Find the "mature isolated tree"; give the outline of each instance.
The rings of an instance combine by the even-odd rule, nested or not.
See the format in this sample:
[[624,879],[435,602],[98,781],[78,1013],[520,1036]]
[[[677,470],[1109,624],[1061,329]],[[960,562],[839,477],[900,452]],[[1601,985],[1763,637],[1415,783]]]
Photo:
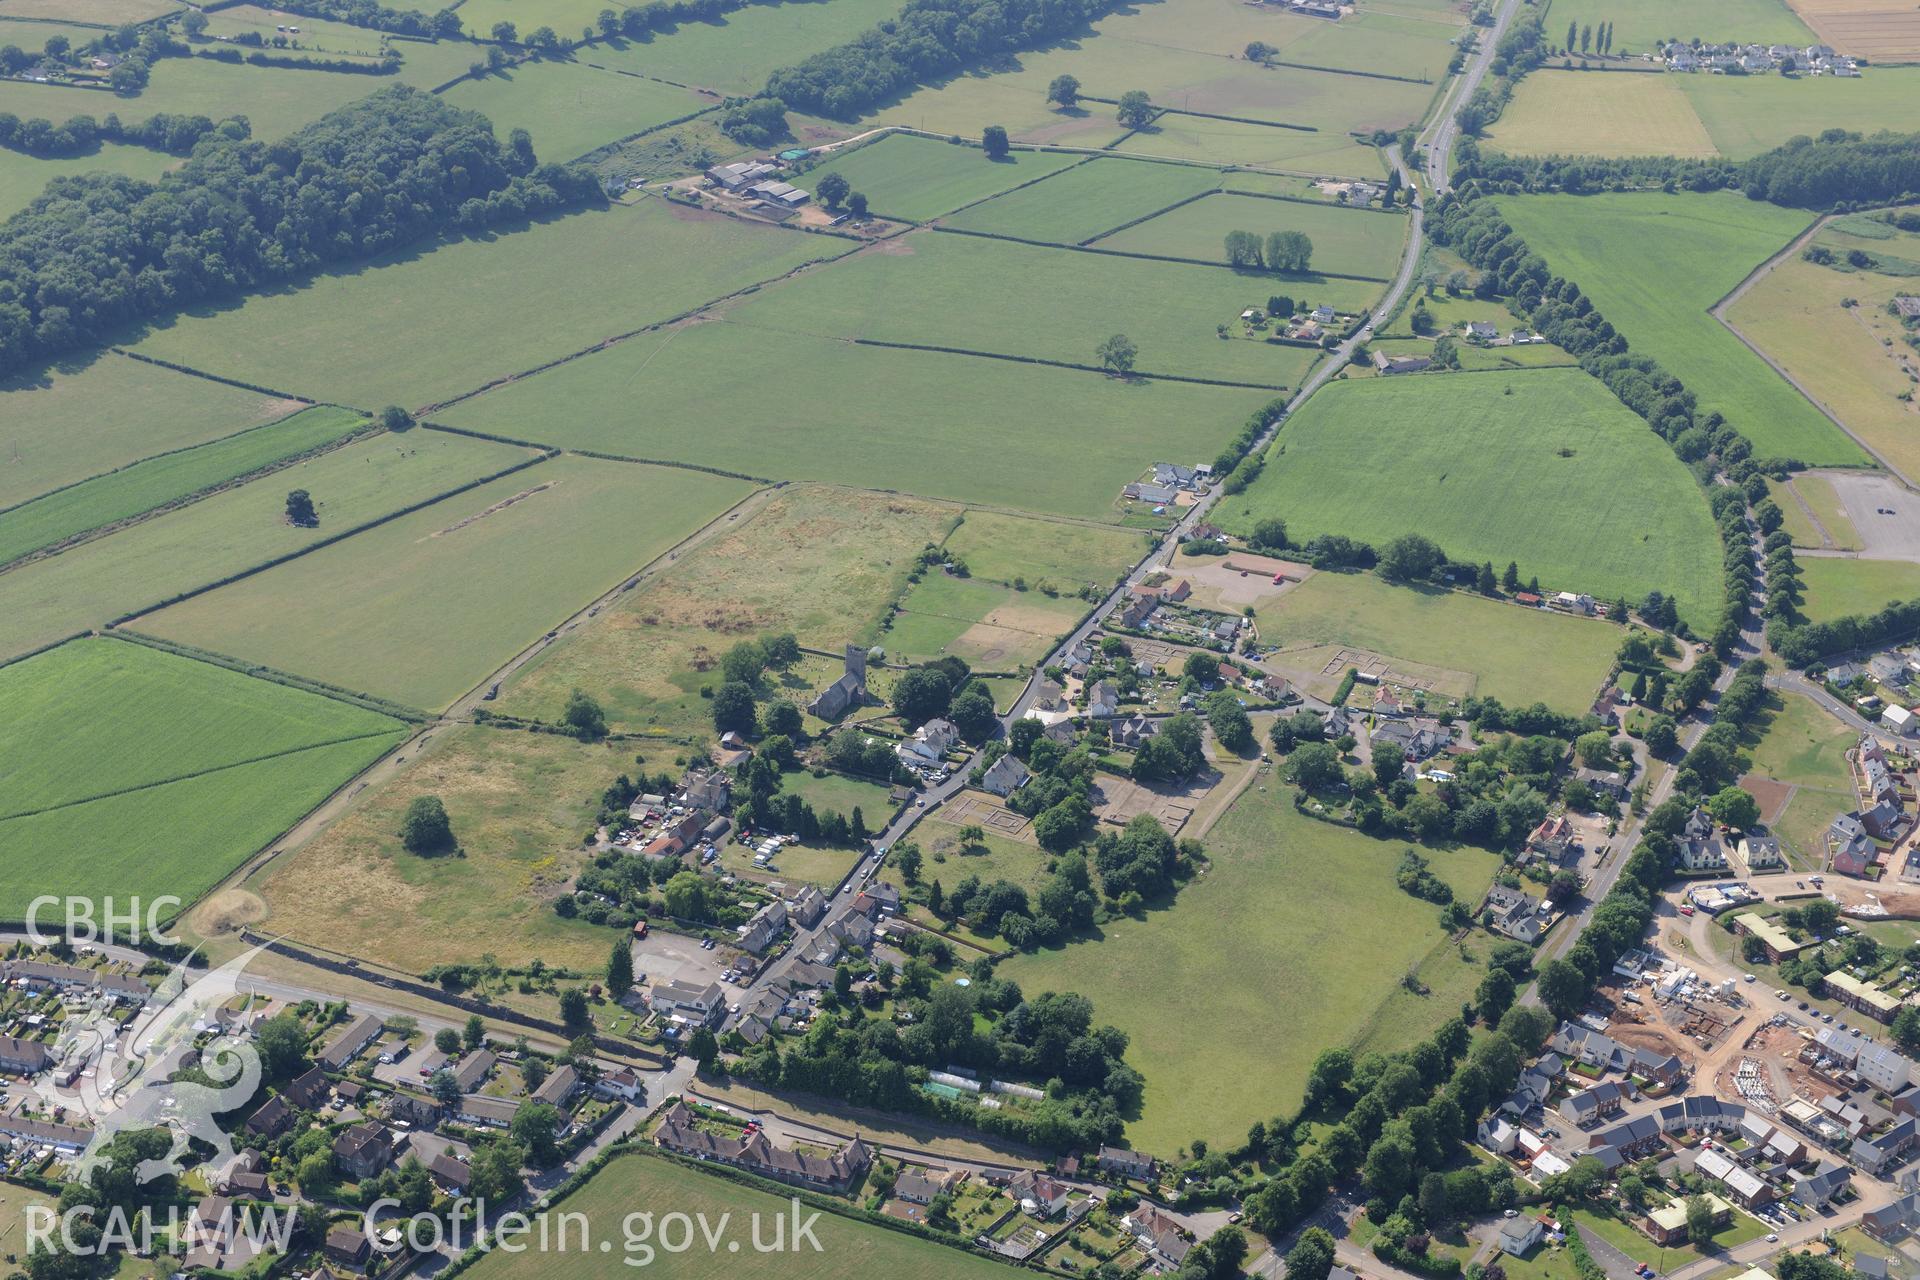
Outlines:
[[517,27],[512,21],[503,21],[494,23],[491,29],[492,38],[496,41],[505,44],[513,44],[518,42]]
[[983,131],[982,142],[984,151],[990,159],[997,160],[1005,158],[1010,150],[1007,130],[1002,125],[987,125]]
[[206,14],[199,10],[189,10],[182,19],[181,26],[190,39],[198,39],[205,31],[210,23]]
[[431,794],[415,797],[406,810],[399,833],[404,849],[419,855],[434,855],[454,850],[456,843],[449,819],[440,798]]
[[869,201],[864,192],[854,191],[848,197],[848,206],[850,214],[855,220],[863,221],[868,217],[869,209]]
[[1279,51],[1276,47],[1261,41],[1254,41],[1247,44],[1242,53],[1249,62],[1263,63],[1275,56]]
[[560,995],[559,1008],[563,1022],[570,1028],[583,1028],[589,1026],[591,1021],[588,1003],[584,989],[577,987],[565,989]]
[[415,419],[406,409],[397,405],[388,405],[381,410],[380,419],[382,426],[390,431],[398,432],[407,430],[415,426]]
[[1226,261],[1232,266],[1239,268],[1258,268],[1263,265],[1261,239],[1253,233],[1243,230],[1234,230],[1226,233],[1223,244]]
[[713,696],[711,711],[716,730],[722,733],[736,732],[749,737],[755,732],[756,724],[755,704],[752,688],[743,682],[729,681],[720,686]]
[[951,684],[945,672],[934,668],[916,668],[905,673],[895,685],[893,700],[894,708],[906,722],[917,727],[929,720],[947,715],[952,697]]
[[1134,343],[1123,334],[1114,334],[1096,347],[1096,355],[1101,365],[1110,373],[1123,377],[1130,375],[1133,370],[1138,351]]
[[572,690],[563,712],[562,721],[575,736],[583,740],[597,740],[606,736],[607,728],[603,711],[596,699],[577,688]]
[[1331,1236],[1324,1228],[1310,1227],[1302,1233],[1286,1256],[1286,1273],[1290,1280],[1327,1280],[1335,1259],[1335,1246]]
[[1760,817],[1759,804],[1748,792],[1737,786],[1728,786],[1710,798],[1705,805],[1716,820],[1736,830],[1748,831],[1758,824]]
[[1130,129],[1142,129],[1153,120],[1155,112],[1147,92],[1140,90],[1125,92],[1118,101],[1117,118],[1122,125]]
[[1390,580],[1405,582],[1424,581],[1447,562],[1443,551],[1431,540],[1419,534],[1407,534],[1392,540],[1381,550],[1378,568],[1380,575]]
[[289,523],[298,527],[311,528],[319,525],[316,507],[308,491],[304,489],[295,489],[288,493],[285,504],[286,518]]
[[1298,231],[1275,231],[1267,236],[1265,244],[1265,264],[1269,270],[1302,273],[1310,269],[1313,247],[1310,238]]
[[606,972],[606,983],[609,994],[616,1002],[625,996],[634,985],[634,971],[631,944],[623,935],[612,944]]
[[828,209],[837,210],[849,195],[851,189],[849,181],[841,173],[831,172],[821,178],[816,187],[816,196]]
[[515,1113],[510,1123],[509,1131],[513,1139],[526,1148],[528,1160],[537,1167],[546,1167],[555,1163],[560,1156],[556,1136],[561,1117],[557,1109],[549,1103],[530,1102],[521,1106]]
[[1047,101],[1064,109],[1072,109],[1077,105],[1080,89],[1080,82],[1073,75],[1063,74],[1054,78],[1048,88]]
[[443,1027],[434,1034],[434,1045],[438,1051],[450,1057],[459,1053],[462,1047],[462,1040],[459,1032],[451,1027]]

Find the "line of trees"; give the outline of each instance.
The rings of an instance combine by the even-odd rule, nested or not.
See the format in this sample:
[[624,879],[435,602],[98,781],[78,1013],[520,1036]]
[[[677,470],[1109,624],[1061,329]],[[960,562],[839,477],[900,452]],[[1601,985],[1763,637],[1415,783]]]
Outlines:
[[765,94],[781,99],[788,108],[844,120],[853,118],[914,85],[1000,53],[1034,47],[1070,33],[1117,7],[1118,0],[909,0],[899,14],[844,44],[817,54],[796,65],[778,69],[769,78]]
[[[158,113],[137,122],[123,122],[114,112],[97,121],[92,115],[79,114],[57,125],[42,117],[22,119],[10,113],[0,112],[0,146],[41,158],[60,158],[88,154],[104,143],[138,146],[176,155],[186,155],[215,128],[215,122],[206,116]],[[250,135],[250,128],[243,117],[229,122],[242,138]]]
[[270,143],[250,139],[243,120],[225,122],[203,137],[185,166],[153,183],[121,175],[94,173],[56,178],[38,199],[0,228],[0,374],[103,340],[127,324],[169,314],[199,302],[236,297],[338,262],[361,259],[449,231],[524,221],[530,215],[605,199],[591,170],[538,163],[524,130],[503,144],[485,118],[408,87],[390,86],[341,108],[289,137]]
[[1313,247],[1310,238],[1300,231],[1272,231],[1263,239],[1256,233],[1243,230],[1235,230],[1227,233],[1224,239],[1225,256],[1229,264],[1236,267],[1256,269],[1264,268],[1276,272],[1303,273],[1309,271]]
[[280,11],[372,29],[436,39],[460,37],[462,28],[459,16],[449,7],[430,14],[416,9],[397,9],[382,5],[375,0],[285,0],[275,6]]

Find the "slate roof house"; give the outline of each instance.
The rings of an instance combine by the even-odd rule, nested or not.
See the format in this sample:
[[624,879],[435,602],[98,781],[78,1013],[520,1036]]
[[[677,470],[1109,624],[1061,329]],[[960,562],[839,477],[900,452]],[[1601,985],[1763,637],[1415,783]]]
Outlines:
[[723,1164],[796,1185],[842,1193],[863,1175],[872,1163],[871,1151],[858,1136],[828,1158],[775,1146],[761,1130],[745,1138],[722,1137],[697,1128],[691,1109],[677,1101],[665,1114],[655,1136],[656,1144],[682,1155]]

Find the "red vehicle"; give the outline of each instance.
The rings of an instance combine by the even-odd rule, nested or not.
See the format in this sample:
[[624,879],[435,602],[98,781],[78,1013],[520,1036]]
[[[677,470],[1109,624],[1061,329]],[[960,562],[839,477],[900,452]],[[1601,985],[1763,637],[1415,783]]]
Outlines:
[[643,919],[635,923],[632,931],[635,938],[643,939],[647,937],[649,932],[649,922]]

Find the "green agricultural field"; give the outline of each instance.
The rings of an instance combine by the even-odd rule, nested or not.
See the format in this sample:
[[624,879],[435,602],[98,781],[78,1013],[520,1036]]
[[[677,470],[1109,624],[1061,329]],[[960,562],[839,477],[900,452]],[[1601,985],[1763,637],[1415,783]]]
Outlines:
[[837,156],[805,174],[799,182],[812,189],[831,171],[845,176],[854,191],[866,193],[874,214],[910,221],[925,221],[1082,162],[1072,154],[1016,151],[999,161],[990,160],[980,148],[908,135],[896,134]]
[[[919,551],[944,537],[958,516],[956,508],[887,494],[794,484],[770,493],[759,508],[726,526],[726,533],[687,552],[670,568],[609,604],[591,623],[568,632],[512,673],[495,705],[505,714],[556,721],[572,688],[593,689],[614,729],[690,741],[713,738],[710,702],[699,695],[729,637],[794,633],[804,646],[836,654],[848,643],[872,644],[883,612],[902,595]],[[840,664],[812,658],[798,670],[768,677],[768,690],[804,703],[816,686],[838,677]]]
[[[924,230],[766,290],[731,310],[729,318],[743,327],[931,346],[1095,365],[1097,345],[1117,331],[1137,344],[1139,373],[1226,380],[1272,389],[1298,385],[1314,351],[1253,340],[1223,339],[1215,331],[1251,306],[1262,306],[1281,278],[1219,267],[1130,258]],[[1313,282],[1287,281],[1294,291],[1310,287],[1342,312],[1354,312],[1372,303],[1378,286],[1349,281]]]
[[1523,581],[1537,576],[1546,588],[1636,601],[1655,589],[1672,596],[1695,631],[1707,635],[1718,622],[1722,595],[1719,544],[1703,492],[1669,447],[1595,379],[1578,369],[1539,370],[1371,379],[1329,385],[1285,425],[1260,476],[1244,493],[1225,499],[1215,519],[1231,532],[1248,533],[1259,519],[1279,515],[1296,543],[1322,533],[1339,533],[1380,545],[1403,533],[1425,533],[1461,562],[1518,563]]
[[631,6],[617,0],[473,0],[472,4],[462,4],[458,11],[467,34],[480,37],[489,37],[494,24],[504,20],[515,24],[519,35],[524,36],[541,26],[550,26],[557,32],[571,37],[594,24],[598,13],[602,8],[612,7],[617,11]]
[[[517,447],[417,431],[401,437],[383,435],[334,450],[284,471],[46,558],[0,573],[0,658],[11,657],[307,547],[363,523],[505,469],[533,456]],[[308,489],[320,509],[318,529],[295,528],[285,521],[285,495],[295,487]]]
[[1860,78],[1696,75],[1684,77],[1683,87],[1720,151],[1731,159],[1743,159],[1778,146],[1797,135],[1814,135],[1830,127],[1872,133],[1911,118],[1913,102],[1920,93],[1920,67],[1869,67]]
[[1079,166],[1046,182],[1005,195],[946,221],[954,227],[1028,239],[1074,244],[1090,240],[1112,229],[1218,187],[1220,175],[1214,170],[1186,165],[1145,163],[1103,158]]
[[[1604,623],[1500,603],[1460,592],[1395,587],[1370,574],[1320,573],[1256,610],[1263,643],[1281,645],[1286,650],[1350,646],[1469,677],[1470,692],[1494,697],[1511,706],[1541,701],[1562,712],[1583,714],[1598,692],[1618,646],[1620,630]],[[1284,651],[1269,663],[1284,667],[1289,656]]]
[[909,591],[880,641],[891,655],[924,662],[948,655],[958,656],[979,670],[1008,671],[1037,662],[1082,619],[1089,606],[1073,598],[1052,599],[1037,591],[1020,592],[1011,587],[975,578],[955,578],[932,572]]
[[850,817],[857,807],[870,828],[879,829],[884,815],[890,815],[895,807],[889,799],[889,787],[872,782],[831,773],[818,777],[804,770],[784,774],[781,792],[799,795],[818,812],[837,812]]
[[1005,1265],[922,1238],[826,1213],[820,1215],[813,1232],[821,1244],[818,1253],[808,1246],[777,1253],[754,1252],[748,1245],[750,1217],[757,1217],[770,1239],[774,1217],[791,1214],[789,1193],[756,1190],[645,1154],[639,1153],[619,1157],[555,1208],[584,1216],[594,1237],[611,1241],[615,1251],[609,1255],[584,1251],[564,1256],[492,1252],[476,1268],[476,1280],[605,1280],[631,1273],[641,1260],[666,1261],[656,1242],[632,1245],[626,1256],[633,1265],[622,1265],[623,1225],[636,1209],[703,1216],[710,1225],[730,1220],[724,1236],[741,1247],[727,1253],[725,1241],[712,1253],[703,1244],[671,1258],[662,1269],[683,1280],[819,1280],[854,1275],[885,1275],[894,1280],[1004,1280]]
[[277,568],[141,619],[134,625],[158,635],[425,708],[444,707],[550,628],[663,552],[748,492],[746,483],[708,474],[566,457],[514,473]]
[[1708,313],[1709,308],[1808,224],[1808,215],[1724,193],[1658,194],[1502,197],[1499,208],[1520,236],[1558,273],[1574,281],[1637,351],[1651,353],[1693,393],[1702,412],[1717,411],[1751,440],[1757,454],[1791,457],[1813,464],[1860,464],[1866,459],[1858,447]]
[[169,0],[5,0],[0,5],[0,16],[23,19],[30,18],[53,19],[88,25],[116,27],[131,22],[141,22],[175,12],[186,6]]
[[1821,622],[1849,616],[1875,613],[1890,602],[1904,602],[1920,597],[1920,564],[1902,561],[1886,561],[1850,558],[1803,556],[1799,558],[1805,591],[1802,611],[1810,621]]
[[50,369],[0,382],[0,398],[8,406],[5,448],[0,450],[0,511],[34,497],[158,454],[185,449],[282,418],[302,408],[300,404],[210,382],[107,352],[68,368]]
[[235,115],[247,115],[257,138],[270,139],[285,136],[340,106],[371,93],[387,82],[387,77],[231,64],[200,58],[167,58],[153,64],[149,85],[134,98],[122,98],[105,91],[11,80],[0,81],[0,109],[25,117],[40,116],[59,121],[80,113],[102,116],[110,111],[137,120],[159,112],[204,115],[217,120]]
[[329,407],[309,409],[283,421],[188,449],[145,460],[0,513],[0,565],[81,534],[124,520],[325,446],[367,425],[367,420],[347,410]]
[[1604,0],[1553,0],[1545,18],[1546,35],[1557,48],[1564,43],[1569,22],[1592,26],[1603,21],[1614,23],[1614,54],[1645,54],[1668,40],[1717,42],[1728,41],[1789,44],[1803,47],[1816,41],[1814,36],[1786,4],[1775,0]]
[[[1174,1151],[1197,1138],[1230,1143],[1261,1116],[1297,1108],[1313,1058],[1325,1047],[1362,1044],[1377,1049],[1407,1046],[1458,1011],[1458,1002],[1439,996],[1395,1005],[1392,1022],[1381,1022],[1382,1011],[1404,974],[1418,968],[1430,987],[1459,985],[1435,970],[1466,967],[1447,942],[1435,908],[1400,891],[1393,876],[1402,847],[1304,817],[1293,809],[1290,788],[1274,783],[1244,792],[1205,841],[1213,868],[1183,890],[1171,908],[1104,926],[1100,940],[1006,961],[1001,972],[1028,992],[1058,990],[1092,993],[1097,1021],[1115,1024],[1130,1036],[1127,1060],[1146,1076],[1145,1114],[1128,1128],[1134,1146],[1151,1151]],[[1435,871],[1462,897],[1474,901],[1490,881],[1498,859],[1482,851],[1464,849],[1431,855]],[[1184,1011],[1179,1019],[1160,1016],[1169,1007]]]
[[1407,77],[1437,84],[1446,76],[1452,50],[1450,43],[1460,32],[1458,11],[1432,16],[1411,17],[1368,8],[1359,10],[1334,23],[1312,17],[1285,15],[1308,28],[1306,34],[1282,47],[1281,59],[1307,66]]
[[1302,132],[1270,126],[1196,116],[1168,115],[1159,118],[1151,130],[1130,135],[1115,147],[1116,154],[1182,159],[1217,165],[1265,166],[1346,178],[1384,178],[1387,168],[1379,150],[1334,131]]
[[966,563],[973,578],[1009,583],[1022,580],[1036,590],[1050,586],[1064,594],[1082,585],[1106,589],[1145,554],[1149,544],[1140,534],[1098,525],[1038,520],[986,510],[969,510],[943,546]]
[[[82,45],[106,33],[101,27],[62,22],[55,20],[28,20],[0,16],[0,46],[12,45],[30,53],[36,53],[43,49],[47,40],[56,36],[64,37],[75,46]],[[13,6],[0,0],[0,15],[4,15],[11,11]]]
[[513,233],[449,242],[425,251],[412,251],[171,323],[140,343],[141,352],[260,385],[283,387],[335,402],[375,408],[388,403],[416,406],[437,402],[593,345],[613,334],[639,329],[848,247],[841,239],[788,233],[649,199],[639,204],[559,217]]
[[[1112,519],[1119,490],[1176,445],[1195,458],[1213,457],[1269,393],[1168,382],[1120,382],[1102,375],[962,356],[863,347],[832,340],[720,322],[637,339],[462,403],[440,415],[450,425],[524,435],[556,446],[710,465],[787,479],[821,480],[1096,519]],[[754,369],[757,376],[728,384],[726,413],[712,413],[715,370]]]
[[1541,69],[1523,79],[1499,120],[1488,129],[1487,146],[1514,155],[1537,156],[1574,153],[1606,157],[1660,154],[1687,157],[1712,157],[1719,151],[1681,84],[1683,75],[1584,72]]
[[0,150],[0,220],[10,217],[43,193],[48,182],[59,176],[105,171],[153,181],[168,169],[180,163],[180,158],[140,147],[108,144],[100,147],[93,153],[72,158],[42,159],[11,150]]
[[77,641],[0,670],[0,712],[14,732],[0,750],[0,835],[10,854],[0,885],[0,914],[18,920],[31,896],[54,893],[195,897],[355,772],[405,736],[400,722],[350,705],[127,642],[95,638]]
[[[275,933],[413,973],[491,953],[504,965],[525,965],[534,959],[596,973],[603,971],[614,935],[607,927],[558,917],[549,904],[590,861],[579,840],[597,813],[600,796],[618,774],[633,770],[633,743],[583,743],[569,737],[457,725],[435,733],[392,778],[355,796],[346,811],[311,840],[254,875],[245,886],[267,902],[266,927]],[[404,852],[397,834],[407,806],[421,794],[441,797],[464,856],[424,858]]]
[[1274,231],[1296,231],[1306,234],[1313,243],[1312,267],[1318,271],[1386,279],[1394,275],[1408,230],[1408,220],[1402,215],[1346,209],[1334,205],[1221,194],[1198,200],[1096,242],[1102,248],[1225,262],[1224,240],[1229,231],[1246,230],[1264,238]]
[[[737,96],[751,95],[763,88],[771,72],[849,40],[900,11],[896,0],[787,0],[781,3],[756,3],[709,21],[691,21],[642,41],[621,40],[597,43],[575,53],[580,60]],[[524,4],[524,0],[475,0],[459,9],[470,28],[476,14]]]
[[512,128],[526,128],[532,135],[538,155],[546,161],[566,161],[606,144],[712,107],[715,103],[659,81],[596,69],[572,62],[537,60],[493,73],[480,80],[467,79],[440,96],[456,106],[480,112],[493,121],[496,133],[504,137]]

